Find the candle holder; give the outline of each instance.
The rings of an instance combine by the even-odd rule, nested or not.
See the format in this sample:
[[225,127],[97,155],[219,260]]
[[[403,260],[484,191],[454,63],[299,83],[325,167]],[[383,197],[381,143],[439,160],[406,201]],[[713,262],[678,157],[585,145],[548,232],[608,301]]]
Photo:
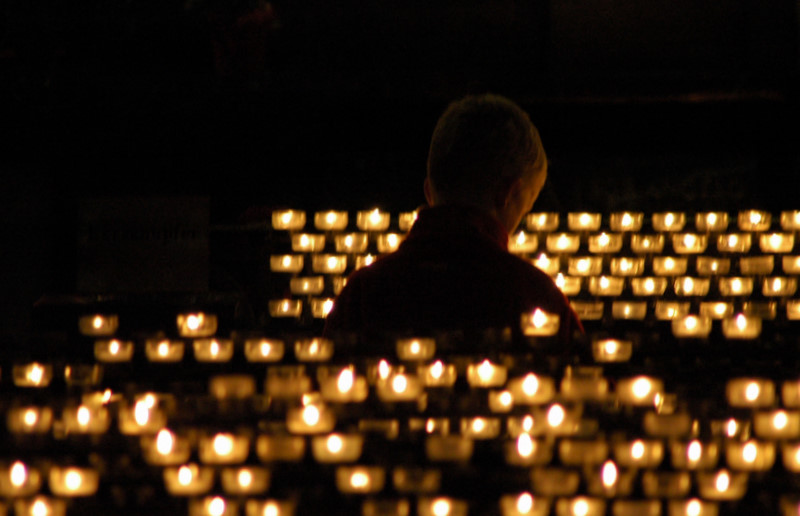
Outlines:
[[169,363],[179,362],[183,360],[185,349],[184,342],[179,340],[161,339],[147,339],[145,343],[145,355],[149,362]]
[[521,230],[508,239],[508,251],[514,254],[529,254],[535,252],[538,247],[538,239],[536,234],[527,233]]
[[564,468],[546,467],[536,467],[531,470],[531,481],[533,490],[535,494],[543,496],[572,496],[577,492],[580,482],[580,473],[576,470]]
[[500,501],[501,516],[547,516],[550,512],[551,502],[548,498],[542,497],[533,497],[530,493],[525,492],[518,494],[506,494],[501,496]]
[[318,400],[311,396],[304,396],[303,405],[299,407],[292,408],[287,411],[286,422],[288,431],[295,434],[313,434],[328,433],[332,431],[335,426],[335,414],[323,404],[321,399]]
[[540,253],[536,258],[531,260],[531,262],[534,266],[551,276],[556,275],[560,269],[560,260],[558,256],[549,256],[545,253]]
[[608,234],[610,233],[601,233],[597,235],[591,235],[588,240],[589,248],[590,253],[595,254],[599,253],[603,254],[610,253],[617,253],[620,251],[623,242],[622,235],[618,233]]
[[514,398],[510,391],[506,390],[501,390],[497,391],[488,391],[488,400],[489,410],[493,413],[509,413],[514,406]]
[[315,460],[321,463],[338,463],[353,462],[359,459],[362,453],[364,436],[360,434],[330,434],[322,436],[314,436],[311,441],[312,445],[312,453]]
[[48,407],[28,406],[21,406],[9,408],[6,415],[7,427],[11,433],[20,434],[42,434],[50,431],[53,419],[52,409]]
[[115,334],[119,325],[119,319],[117,315],[111,314],[95,314],[91,315],[84,315],[79,318],[78,324],[80,335],[99,337],[108,337]]
[[717,238],[717,251],[724,253],[746,253],[750,250],[752,243],[752,237],[750,233],[732,233],[728,234],[720,235]]
[[521,328],[524,335],[532,337],[547,337],[557,335],[560,328],[560,318],[558,314],[554,314],[537,308],[531,313],[523,314],[521,318]]
[[267,376],[265,382],[265,393],[270,396],[280,399],[287,399],[300,398],[310,392],[312,388],[311,378],[306,375],[304,366],[284,365],[286,366],[272,366],[267,369]]
[[463,436],[446,434],[431,434],[426,436],[425,443],[425,448],[426,456],[429,460],[437,462],[463,462],[467,461],[471,458],[474,448],[474,441]]
[[581,320],[600,320],[603,318],[605,307],[604,301],[580,301],[572,300],[570,305]]
[[[782,442],[781,444],[782,462],[785,469],[793,473],[797,473],[800,472],[800,446],[798,443]],[[0,490],[2,487],[0,484]]]
[[696,259],[696,269],[698,274],[702,276],[723,276],[729,274],[731,262],[729,258],[721,258],[705,256],[698,256]]
[[338,403],[343,403],[362,402],[367,398],[368,392],[368,387],[366,377],[356,375],[353,365],[339,369],[336,374],[327,374],[319,378],[320,389],[320,393],[323,400]]
[[[609,453],[609,446],[605,439],[588,440],[580,439],[562,439],[559,443],[559,456],[561,463],[567,466],[589,466],[598,465],[606,461]],[[609,461],[609,465],[613,466],[613,463]],[[614,470],[616,474],[616,468]]]
[[589,292],[595,296],[611,296],[613,297],[621,295],[625,282],[624,278],[611,276],[600,276],[598,277],[591,277],[589,280]]
[[54,466],[50,468],[48,482],[51,493],[56,496],[65,497],[82,497],[94,495],[98,489],[99,479],[99,475],[97,471],[91,468],[85,468],[70,466]]
[[285,344],[283,340],[278,339],[256,338],[245,339],[244,353],[248,362],[278,362],[282,360],[285,350]]
[[664,392],[663,380],[646,376],[637,376],[635,377],[620,379],[617,384],[616,395],[620,403],[637,406],[653,406],[655,402],[656,396],[661,396]]
[[671,462],[675,468],[690,470],[703,470],[712,469],[717,466],[719,454],[719,448],[716,442],[712,441],[705,442],[696,439],[689,441],[673,441],[670,446]]
[[298,436],[281,434],[262,434],[257,437],[256,444],[256,452],[259,459],[263,462],[269,463],[278,461],[285,462],[297,462],[302,460],[305,454],[306,441],[302,436]]
[[663,250],[665,239],[663,234],[633,234],[631,237],[631,248],[634,253],[641,254],[660,254]]
[[779,233],[767,233],[759,235],[759,244],[760,248],[763,253],[788,253],[792,251],[794,247],[794,233]]
[[229,362],[233,356],[234,348],[232,339],[206,338],[201,339],[195,339],[193,342],[194,357],[196,361],[209,363],[213,362],[220,363]]
[[755,339],[761,334],[762,322],[760,318],[750,316],[740,313],[734,317],[729,317],[722,320],[722,325],[723,335],[728,339],[743,339],[750,340]]
[[500,433],[500,420],[496,418],[491,418],[478,416],[476,417],[462,418],[460,422],[460,431],[461,435],[469,439],[480,440],[496,439]]
[[696,214],[695,219],[695,226],[698,231],[703,232],[719,232],[724,231],[727,229],[729,221],[728,213],[724,212],[706,212]]
[[677,338],[706,338],[711,333],[712,321],[710,317],[690,314],[679,317],[672,318],[671,327],[673,335]]
[[225,432],[221,432],[211,435],[204,435],[200,437],[198,447],[198,455],[201,462],[205,464],[218,465],[223,465],[238,464],[245,461],[249,453],[250,442],[247,436],[241,434],[237,434]]
[[720,294],[724,296],[748,296],[752,294],[753,286],[754,282],[752,277],[724,277],[719,279],[719,286]]
[[772,406],[775,400],[775,387],[773,382],[768,379],[752,378],[735,378],[728,381],[726,387],[726,395],[728,402],[732,407],[750,408],[767,408]]
[[636,475],[634,470],[620,470],[612,460],[601,460],[602,463],[593,464],[586,468],[585,474],[587,485],[587,493],[593,496],[606,498],[623,497],[629,496],[633,490],[633,481]]
[[645,262],[644,258],[619,257],[611,258],[610,265],[610,270],[612,275],[617,276],[640,276],[645,267]]
[[674,290],[677,296],[682,296],[702,297],[707,295],[710,287],[710,279],[686,276],[682,276],[674,280]]
[[130,406],[123,402],[120,403],[118,416],[119,432],[125,435],[139,435],[147,433],[155,433],[166,425],[166,414],[159,408],[159,397],[152,393],[147,393],[136,396],[132,405]]
[[398,217],[398,227],[401,231],[408,232],[416,221],[419,214],[417,210],[409,212],[401,212]]
[[781,228],[785,231],[791,231],[800,230],[800,210],[794,210],[792,211],[785,211],[781,212],[780,220]]
[[168,493],[174,496],[196,496],[208,493],[212,488],[214,481],[214,470],[210,467],[202,467],[195,464],[191,463],[178,466],[171,466],[164,468],[163,473],[164,484]]
[[329,211],[319,211],[314,214],[314,225],[318,230],[327,231],[341,231],[346,229],[348,224],[348,213],[345,211],[327,210]]
[[53,368],[51,364],[44,364],[37,362],[32,362],[27,364],[14,365],[12,371],[13,382],[16,387],[43,388],[48,386],[52,380],[53,372]]
[[771,442],[751,440],[743,442],[730,440],[725,443],[726,459],[728,466],[733,469],[739,471],[766,471],[772,468],[775,460],[775,443]]
[[180,337],[209,337],[216,333],[218,325],[218,319],[216,315],[199,312],[192,313],[180,314],[177,317],[177,325]]
[[380,211],[377,207],[376,209],[370,210],[358,211],[356,224],[359,229],[363,231],[385,231],[388,227],[390,223],[390,217],[389,213]]
[[435,340],[432,338],[404,338],[396,340],[396,348],[398,359],[402,361],[419,361],[430,360],[435,355]]
[[0,467],[0,496],[11,498],[15,498],[28,497],[39,492],[41,485],[41,476],[38,470],[30,467],[21,461],[15,461],[11,463],[3,463]]
[[653,267],[653,273],[658,276],[679,276],[686,273],[688,261],[686,257],[658,256],[654,256],[652,265]]
[[100,362],[109,363],[114,363],[129,362],[132,358],[134,351],[134,345],[132,341],[124,341],[116,339],[99,340],[94,343],[94,351],[95,359]]
[[324,278],[321,276],[312,276],[308,277],[294,277],[290,279],[290,293],[295,296],[314,295],[318,295],[322,293],[324,289]]
[[499,364],[495,364],[486,359],[477,364],[470,364],[467,369],[467,380],[470,386],[484,388],[499,387],[505,384],[507,376],[507,367]]
[[582,257],[570,257],[568,261],[568,274],[575,276],[579,276],[586,277],[599,275],[602,271],[602,257],[598,256],[584,256]]
[[368,239],[366,233],[349,233],[347,234],[335,235],[334,239],[335,245],[335,251],[338,253],[346,253],[351,254],[358,253],[362,253],[366,251],[368,246]]
[[548,464],[552,461],[553,453],[553,446],[552,441],[541,439],[534,439],[529,433],[520,433],[515,439],[506,441],[504,444],[505,460],[508,465],[519,467],[544,466]]
[[605,339],[596,339],[592,341],[592,350],[594,361],[601,363],[606,363],[625,362],[629,361],[632,355],[633,341],[607,338]]
[[335,477],[336,486],[339,492],[346,494],[366,494],[379,492],[383,489],[385,481],[385,472],[383,468],[375,466],[360,466],[340,466],[336,468]]
[[391,233],[379,234],[376,241],[378,253],[391,253],[397,250],[403,240],[403,236],[397,233]]
[[718,506],[715,502],[703,501],[696,498],[680,500],[675,499],[667,501],[668,512],[668,516],[718,516]]
[[640,231],[643,224],[644,214],[640,212],[627,212],[616,212],[610,214],[609,225],[612,231],[629,232]]
[[300,253],[318,252],[324,250],[325,246],[325,235],[321,234],[299,233],[291,235],[291,248],[293,252]]
[[296,274],[301,272],[304,267],[304,256],[299,254],[284,254],[280,255],[270,255],[270,271],[277,273],[287,273]]
[[556,516],[602,516],[605,514],[606,504],[604,500],[596,498],[592,498],[581,496],[569,499],[567,498],[561,498],[556,501]]
[[292,501],[287,501],[271,499],[269,500],[261,500],[247,499],[245,506],[245,516],[293,516],[295,512],[295,503]]
[[287,231],[300,230],[305,226],[306,220],[306,212],[299,210],[286,209],[273,211],[271,219],[273,229],[278,230],[283,230]]
[[739,229],[743,231],[761,232],[769,230],[771,225],[771,214],[768,212],[760,210],[743,210],[738,213],[737,221]]
[[559,228],[559,214],[552,212],[542,213],[529,213],[526,217],[526,224],[529,230],[541,232],[552,232]]
[[425,387],[449,387],[453,386],[457,378],[457,371],[455,365],[451,364],[446,364],[440,360],[438,360],[426,366],[421,366],[418,371],[421,381]]
[[379,378],[376,384],[376,392],[381,400],[387,402],[406,402],[417,401],[423,393],[422,383],[417,376],[413,376],[402,372],[394,372],[385,378]]
[[691,477],[688,471],[657,471],[647,470],[642,475],[642,485],[645,496],[649,498],[682,498],[686,496],[690,493],[692,485]]
[[616,461],[621,465],[626,467],[643,468],[655,468],[659,466],[663,460],[664,448],[662,441],[658,440],[648,440],[638,439],[633,441],[620,441],[613,444],[613,451]]
[[551,401],[555,395],[555,382],[551,377],[540,376],[533,373],[528,373],[527,375],[511,379],[508,382],[507,389],[513,397],[514,402],[519,404],[536,405],[547,403]]
[[[657,320],[668,320],[672,321],[678,319],[682,319],[689,316],[690,302],[669,301],[657,300],[655,306],[655,315]],[[693,331],[697,324],[694,323],[703,322],[702,316],[700,319],[688,323],[688,330]]]
[[188,507],[188,512],[189,516],[236,516],[238,513],[238,506],[236,501],[224,498],[220,496],[207,496],[207,497],[189,500]]
[[79,405],[65,408],[62,413],[62,420],[66,433],[93,434],[97,435],[105,433],[108,429],[110,425],[110,417],[107,409],[101,405]]
[[565,296],[575,296],[580,293],[581,289],[582,277],[566,276],[559,272],[554,279],[555,284]]
[[700,496],[705,499],[713,501],[724,501],[741,499],[745,494],[747,486],[748,472],[732,473],[724,469],[716,472],[697,472],[697,485]]
[[774,268],[774,255],[769,255],[767,256],[751,256],[741,257],[739,260],[739,267],[741,274],[749,276],[755,276],[771,274]]
[[302,313],[302,308],[303,304],[301,300],[297,299],[277,299],[269,301],[268,306],[270,316],[274,318],[299,318]]
[[151,465],[158,466],[177,466],[187,462],[191,454],[191,448],[189,440],[187,438],[177,435],[167,428],[163,428],[155,434],[146,434],[141,436],[140,440],[140,444],[145,462]]
[[312,269],[314,273],[329,274],[343,274],[347,267],[347,254],[314,254],[312,257]]
[[299,362],[324,362],[328,361],[332,358],[334,351],[334,343],[329,339],[318,337],[313,338],[307,338],[296,340],[294,348],[295,356]]
[[797,290],[797,278],[791,277],[769,277],[763,279],[762,290],[763,295],[767,297],[786,297],[794,295]]
[[647,302],[641,301],[612,301],[612,318],[619,320],[641,320],[645,319],[647,312]]
[[467,516],[468,512],[468,502],[448,497],[440,497],[433,498],[423,497],[418,499],[417,506],[417,516]]
[[672,235],[672,243],[674,251],[678,254],[699,254],[705,252],[708,241],[707,235],[701,235],[694,233],[676,233]]
[[578,251],[580,244],[580,238],[578,234],[572,233],[553,233],[547,235],[546,242],[546,248],[548,252],[559,254],[572,254]]
[[29,499],[19,499],[14,501],[14,514],[22,516],[37,516],[41,515],[52,516],[66,516],[66,501],[58,498],[40,495]]
[[599,230],[602,221],[600,213],[578,212],[567,214],[567,224],[570,231],[595,231]]
[[686,215],[682,212],[661,212],[657,213],[653,213],[651,222],[654,230],[658,232],[676,232],[682,230],[686,222]]
[[392,482],[395,489],[401,493],[435,493],[439,491],[441,487],[441,469],[431,469],[418,467],[396,466],[392,472]]
[[261,467],[251,467],[232,468],[225,468],[222,472],[221,478],[223,489],[228,494],[240,496],[258,494],[265,492],[268,488],[270,480],[270,471]]
[[692,420],[689,414],[684,412],[664,412],[648,411],[644,416],[643,426],[647,435],[655,437],[672,438],[680,438],[689,434],[691,430]]

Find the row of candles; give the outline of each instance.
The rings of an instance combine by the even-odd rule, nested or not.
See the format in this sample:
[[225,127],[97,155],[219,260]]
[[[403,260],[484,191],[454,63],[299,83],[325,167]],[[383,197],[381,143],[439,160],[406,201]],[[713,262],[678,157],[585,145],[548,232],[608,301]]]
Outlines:
[[[743,210],[737,213],[736,222],[740,231],[769,231],[772,226],[772,213],[761,210]],[[307,216],[306,211],[286,209],[273,211],[271,219],[272,228],[276,230],[298,231],[306,228]],[[349,221],[348,212],[339,210],[315,211],[313,221],[315,229],[323,231],[342,231],[348,228]],[[391,216],[388,212],[376,209],[356,211],[356,226],[363,231],[384,231],[389,227]],[[657,212],[650,215],[650,224],[653,230],[659,232],[671,232],[683,230],[687,223],[687,214],[683,212]],[[641,231],[645,218],[643,212],[622,211],[609,214],[608,222],[610,230],[624,232]],[[727,230],[730,224],[728,212],[702,212],[695,214],[694,221],[696,230],[700,232],[719,232]],[[602,217],[601,213],[583,212],[569,212],[567,216],[567,228],[571,231],[598,231],[602,225]],[[554,212],[528,213],[525,219],[528,230],[548,232],[557,230],[560,225],[560,214]],[[785,231],[794,231],[800,229],[800,210],[780,212],[780,226]],[[401,231],[408,231],[418,216],[418,211],[403,212],[398,215],[398,226]]]

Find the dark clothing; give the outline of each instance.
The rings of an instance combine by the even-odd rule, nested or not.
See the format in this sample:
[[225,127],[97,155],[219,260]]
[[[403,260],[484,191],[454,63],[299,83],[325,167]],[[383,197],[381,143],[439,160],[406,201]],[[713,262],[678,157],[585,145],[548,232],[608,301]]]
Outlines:
[[421,333],[445,330],[504,328],[519,329],[521,315],[538,307],[561,317],[560,338],[565,344],[574,330],[583,331],[578,319],[565,297],[549,276],[525,260],[508,252],[508,234],[495,218],[476,209],[459,206],[441,206],[421,209],[417,220],[396,252],[386,255],[351,275],[327,318],[325,333],[356,332],[368,335],[408,331]]

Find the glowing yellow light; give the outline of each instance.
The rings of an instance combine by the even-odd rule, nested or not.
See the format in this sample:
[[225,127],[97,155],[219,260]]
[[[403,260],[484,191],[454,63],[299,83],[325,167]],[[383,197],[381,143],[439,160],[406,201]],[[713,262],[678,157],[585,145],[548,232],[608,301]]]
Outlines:
[[762,219],[762,214],[758,212],[752,211],[750,213],[749,220],[750,218],[750,223],[755,225],[760,223]]
[[223,456],[231,454],[233,450],[234,441],[231,435],[227,434],[217,434],[213,441],[213,446],[214,450],[218,455]]
[[611,461],[606,461],[603,466],[601,472],[602,482],[605,487],[608,488],[612,487],[617,481],[618,473],[616,465]]
[[378,365],[378,376],[382,379],[387,379],[391,371],[391,367],[387,360],[381,360]]
[[700,516],[702,508],[700,501],[696,499],[691,499],[688,503],[686,507],[686,512],[687,516]]
[[760,385],[756,382],[751,382],[746,385],[745,391],[745,398],[749,401],[755,401],[759,397],[760,393]]
[[[192,314],[187,317],[186,322],[188,329],[194,331],[198,329],[202,326],[204,318],[202,314]],[[291,257],[285,255],[284,260],[284,264],[288,266],[291,262]]]
[[749,463],[753,463],[756,459],[758,454],[758,450],[756,444],[753,442],[748,442],[743,448],[742,453],[742,457],[745,462]]
[[635,397],[642,399],[646,397],[650,394],[652,387],[651,381],[647,378],[639,378],[633,382],[632,386],[632,390]]
[[617,340],[611,339],[607,339],[604,344],[604,352],[608,355],[614,355],[618,352],[619,348],[619,344]]
[[226,505],[224,500],[219,497],[215,497],[209,502],[208,506],[208,510],[209,516],[222,516],[225,512]]
[[273,502],[268,502],[264,507],[263,516],[279,516],[280,512],[278,505]]
[[691,462],[696,462],[701,459],[702,453],[702,446],[700,442],[696,440],[692,440],[687,448],[687,459]]
[[573,503],[572,508],[572,512],[574,516],[586,516],[589,511],[589,506],[587,501],[583,499],[578,499]]
[[178,481],[181,485],[186,486],[192,483],[194,476],[192,470],[189,466],[180,466],[178,473]]
[[523,514],[527,514],[532,510],[533,506],[533,497],[528,493],[522,493],[517,499],[516,508],[518,513]]
[[354,385],[354,375],[353,371],[349,368],[344,368],[340,373],[337,380],[337,388],[340,392],[345,393],[351,391]]
[[472,428],[473,432],[478,433],[482,432],[485,429],[486,425],[486,421],[482,418],[475,418],[472,422]]
[[38,412],[34,409],[29,409],[24,412],[23,418],[24,424],[29,427],[33,426],[37,423],[38,419]]
[[693,316],[689,316],[684,319],[684,325],[687,330],[693,330],[697,327],[698,323],[698,321],[697,317]]
[[644,455],[645,448],[644,443],[640,440],[636,440],[631,447],[631,456],[636,460],[641,459]]
[[451,509],[451,505],[449,501],[445,499],[438,499],[433,502],[432,507],[432,511],[435,516],[446,516],[450,514]]
[[523,391],[526,395],[530,396],[534,395],[538,391],[539,385],[539,381],[536,375],[530,372],[524,379],[522,383],[522,387]]
[[32,516],[47,516],[50,512],[49,505],[45,501],[41,500],[36,500],[31,507],[31,512]]
[[531,437],[528,433],[521,433],[517,439],[517,451],[520,456],[526,458],[530,457],[533,453],[535,449],[535,444]]
[[604,233],[602,233],[598,238],[598,244],[602,247],[607,247],[610,242],[610,238],[608,234]]
[[441,378],[444,372],[444,365],[442,361],[438,360],[433,363],[429,369],[429,372],[432,378],[437,379]]
[[560,404],[555,404],[548,409],[547,418],[548,424],[552,427],[556,427],[560,425],[564,422],[566,415],[564,408]]
[[482,381],[489,381],[494,373],[494,367],[488,359],[486,359],[478,366],[477,371],[478,375]]
[[729,438],[730,437],[734,437],[736,434],[738,430],[738,424],[734,419],[730,419],[727,424],[726,427],[726,432]]
[[671,213],[667,213],[664,218],[664,225],[668,227],[673,225],[675,221],[675,216]]
[[366,487],[369,483],[369,478],[364,472],[356,471],[351,475],[350,479],[350,483],[353,488],[362,488]]
[[174,446],[174,438],[173,433],[166,429],[162,429],[157,433],[156,438],[156,449],[158,453],[162,455],[166,455],[170,454],[173,450]]
[[166,357],[168,355],[169,351],[169,342],[165,341],[163,341],[158,344],[157,349],[157,354],[162,357]]
[[80,472],[75,470],[69,470],[66,474],[64,478],[65,485],[68,490],[73,491],[79,489],[82,483],[82,476]]
[[507,407],[511,405],[513,401],[513,397],[511,393],[508,391],[504,391],[502,392],[501,392],[498,398],[499,401],[502,406]]
[[716,478],[715,485],[717,491],[722,492],[726,491],[730,485],[730,475],[725,471],[723,471],[718,474]]
[[34,384],[38,384],[42,381],[44,374],[44,368],[38,364],[34,362],[28,370],[27,377],[30,382]]
[[80,406],[77,411],[76,416],[77,421],[80,426],[85,426],[89,424],[91,416],[90,411],[87,406]]
[[27,481],[28,475],[27,467],[21,462],[18,461],[13,463],[10,469],[10,480],[12,485],[16,487],[20,487],[24,485]]
[[396,375],[392,381],[392,388],[394,392],[398,393],[402,393],[406,391],[408,387],[408,379],[403,375]]
[[136,422],[139,426],[145,426],[149,422],[150,418],[150,406],[147,402],[143,401],[137,401],[134,407],[134,418]]
[[341,437],[334,434],[335,435],[330,435],[326,441],[326,446],[329,452],[336,454],[340,452],[343,448],[344,443]]
[[773,427],[778,430],[782,430],[786,427],[788,423],[788,419],[787,415],[785,411],[778,411],[773,417]]
[[319,423],[321,416],[320,411],[318,407],[312,404],[304,406],[302,413],[302,418],[306,425],[313,426]]

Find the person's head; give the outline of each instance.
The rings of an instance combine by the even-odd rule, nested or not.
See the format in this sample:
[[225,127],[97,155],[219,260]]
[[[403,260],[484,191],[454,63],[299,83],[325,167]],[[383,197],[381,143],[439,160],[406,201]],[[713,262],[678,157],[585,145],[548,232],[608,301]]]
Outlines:
[[433,133],[428,156],[425,194],[429,205],[458,204],[474,206],[489,212],[496,216],[509,232],[514,230],[522,218],[531,208],[545,181],[547,173],[547,159],[537,130],[526,113],[512,101],[499,95],[487,94],[478,96],[469,96],[452,103],[439,119]]

